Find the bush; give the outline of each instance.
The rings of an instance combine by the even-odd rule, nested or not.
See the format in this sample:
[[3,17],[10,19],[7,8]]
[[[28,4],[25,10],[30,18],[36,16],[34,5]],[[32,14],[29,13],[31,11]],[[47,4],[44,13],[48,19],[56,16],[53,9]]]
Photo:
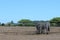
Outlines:
[[4,22],[3,24],[2,22],[2,26],[5,26]]

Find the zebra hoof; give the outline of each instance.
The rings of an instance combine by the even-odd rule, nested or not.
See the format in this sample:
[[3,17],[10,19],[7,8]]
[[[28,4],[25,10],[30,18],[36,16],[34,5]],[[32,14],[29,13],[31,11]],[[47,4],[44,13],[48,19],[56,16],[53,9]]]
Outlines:
[[46,34],[48,34],[47,32]]

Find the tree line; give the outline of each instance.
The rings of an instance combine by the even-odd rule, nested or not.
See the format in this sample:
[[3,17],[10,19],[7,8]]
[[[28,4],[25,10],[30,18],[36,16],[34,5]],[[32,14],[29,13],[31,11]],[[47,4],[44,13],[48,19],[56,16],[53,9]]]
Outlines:
[[[41,21],[45,21],[43,20],[37,21],[33,21],[29,19],[22,19],[20,20],[16,23],[13,22],[13,21],[6,23],[0,23],[0,26],[35,26],[35,24]],[[46,20],[50,22],[51,26],[60,26],[60,17],[55,17],[49,20]]]

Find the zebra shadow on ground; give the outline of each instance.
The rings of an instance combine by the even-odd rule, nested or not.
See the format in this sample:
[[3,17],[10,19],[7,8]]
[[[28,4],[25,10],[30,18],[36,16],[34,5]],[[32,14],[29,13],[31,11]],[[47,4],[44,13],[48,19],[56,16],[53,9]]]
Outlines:
[[23,33],[20,34],[23,35],[49,35],[56,34],[60,34],[60,32],[50,32],[47,34],[44,33],[40,34],[36,33],[36,31],[27,31]]

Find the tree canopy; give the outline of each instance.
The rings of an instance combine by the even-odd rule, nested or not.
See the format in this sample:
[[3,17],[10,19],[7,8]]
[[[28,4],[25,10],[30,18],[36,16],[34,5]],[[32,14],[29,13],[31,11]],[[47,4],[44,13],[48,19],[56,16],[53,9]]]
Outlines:
[[31,20],[27,19],[21,19],[23,20],[19,20],[18,23],[28,23],[33,22]]
[[56,26],[60,26],[60,17],[56,17],[50,20],[51,24]]
[[60,17],[56,17],[52,19],[51,18],[50,22],[60,22]]

